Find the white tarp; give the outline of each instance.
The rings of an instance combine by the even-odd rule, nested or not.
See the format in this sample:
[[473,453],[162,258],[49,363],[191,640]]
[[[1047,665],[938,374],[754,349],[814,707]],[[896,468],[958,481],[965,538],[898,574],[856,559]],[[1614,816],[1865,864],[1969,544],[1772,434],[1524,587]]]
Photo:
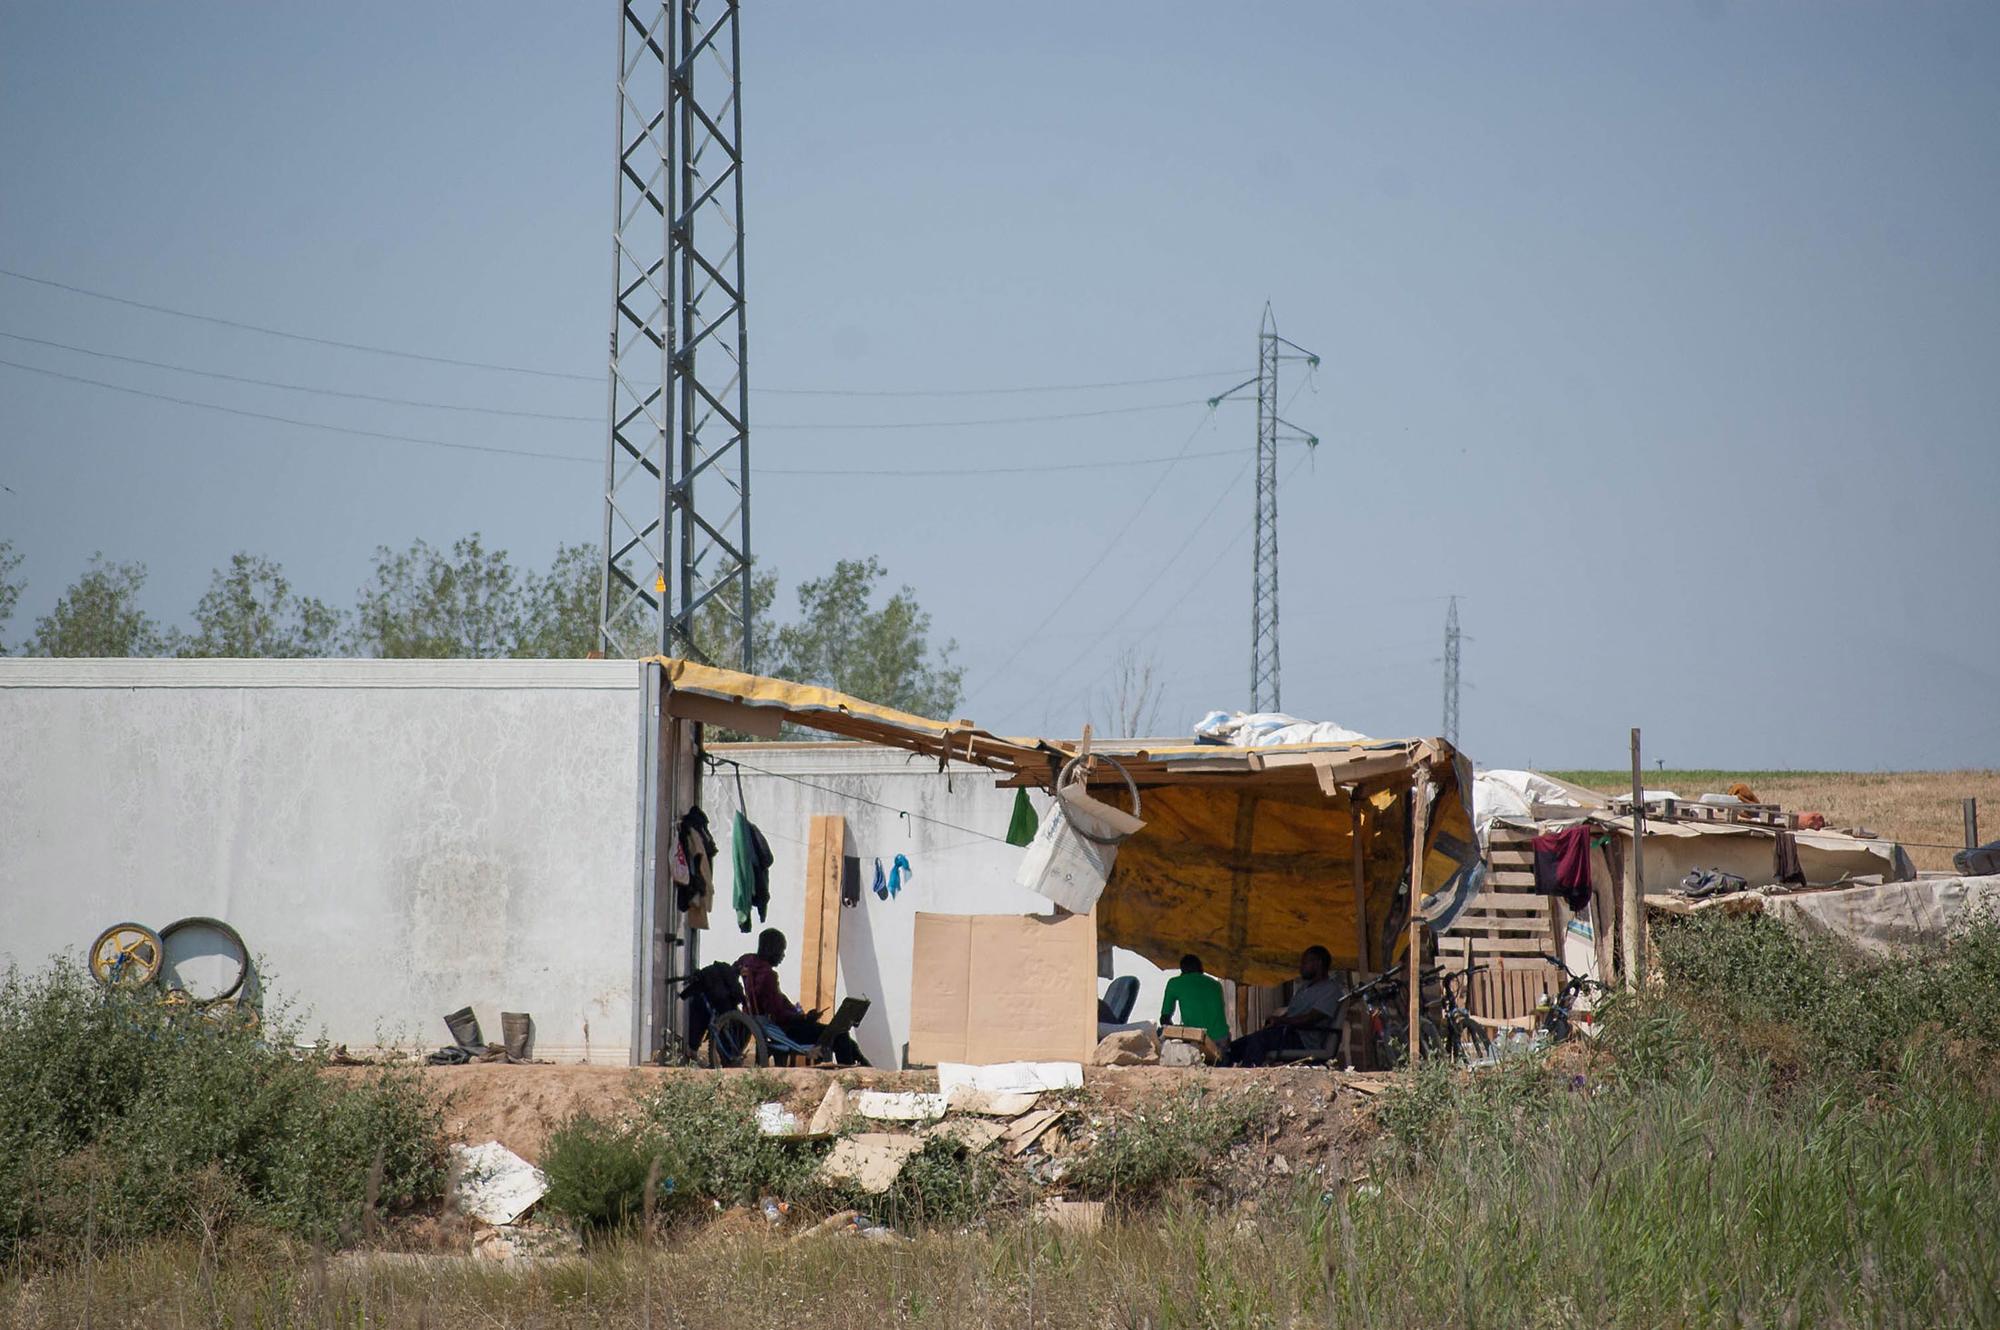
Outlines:
[[1066,1062],[1017,1062],[980,1065],[944,1062],[938,1066],[939,1093],[950,1103],[954,1103],[963,1095],[974,1092],[987,1095],[1033,1094],[1041,1091],[1080,1088],[1084,1082],[1081,1062]]
[[459,1210],[483,1222],[497,1226],[512,1224],[547,1193],[549,1183],[540,1170],[495,1140],[477,1145],[451,1144],[453,1199]]
[[1534,820],[1534,804],[1584,809],[1601,809],[1608,806],[1607,800],[1595,792],[1532,771],[1509,769],[1492,769],[1475,772],[1472,795],[1474,828],[1483,846],[1491,822],[1496,818]]
[[2000,876],[1955,878],[1933,878],[1765,898],[1763,912],[1809,932],[1838,936],[1868,952],[1886,956],[1922,943],[1942,941],[1981,912],[2000,913]]
[[1309,722],[1284,713],[1259,713],[1227,712],[1218,710],[1207,713],[1194,727],[1193,736],[1197,741],[1246,748],[1257,748],[1281,745],[1317,743],[1322,744],[1374,742],[1373,738],[1331,722]]

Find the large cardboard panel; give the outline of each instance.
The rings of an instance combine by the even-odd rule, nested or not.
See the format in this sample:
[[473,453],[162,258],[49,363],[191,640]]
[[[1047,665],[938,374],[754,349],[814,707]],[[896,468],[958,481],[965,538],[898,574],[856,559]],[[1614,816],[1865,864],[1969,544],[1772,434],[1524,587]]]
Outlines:
[[931,1065],[946,1061],[979,1064],[1039,1060],[1088,1061],[1096,1045],[1096,928],[1090,916],[941,915],[917,912],[911,990],[910,1062]]

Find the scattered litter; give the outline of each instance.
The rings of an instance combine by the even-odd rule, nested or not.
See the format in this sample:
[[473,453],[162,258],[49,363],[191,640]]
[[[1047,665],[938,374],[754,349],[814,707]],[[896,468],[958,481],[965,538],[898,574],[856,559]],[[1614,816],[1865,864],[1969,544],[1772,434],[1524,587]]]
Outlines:
[[1101,1201],[1072,1201],[1051,1197],[1043,1201],[1036,1209],[1035,1216],[1064,1231],[1082,1234],[1090,1234],[1099,1231],[1103,1225],[1105,1203]]
[[496,1140],[478,1145],[453,1144],[451,1148],[453,1200],[459,1210],[485,1223],[497,1226],[511,1225],[549,1190],[545,1174]]
[[581,1240],[572,1232],[550,1225],[528,1224],[478,1228],[474,1233],[472,1250],[475,1258],[509,1263],[555,1260],[572,1255],[581,1250]]
[[1083,1085],[1083,1068],[1079,1062],[1016,1062],[985,1065],[944,1062],[938,1066],[939,1091],[950,1101],[961,1090],[975,1090],[995,1094],[1028,1094],[1051,1090],[1079,1088]]
[[1033,1110],[1039,1102],[1040,1095],[1033,1093],[994,1093],[980,1090],[960,1088],[947,1097],[947,1106],[950,1111],[1002,1118],[1015,1118]]
[[830,1136],[836,1133],[850,1113],[847,1090],[841,1082],[835,1080],[830,1083],[808,1126],[808,1135],[814,1137]]
[[872,1090],[861,1090],[854,1093],[851,1099],[853,1110],[862,1116],[879,1120],[904,1121],[930,1121],[943,1117],[946,1110],[946,1097],[943,1093],[891,1092]]
[[767,1136],[789,1137],[802,1135],[802,1127],[797,1117],[780,1102],[766,1102],[759,1105],[757,1111],[757,1122],[760,1133]]
[[819,1172],[823,1180],[852,1184],[867,1194],[882,1194],[893,1185],[910,1156],[920,1151],[926,1143],[923,1137],[882,1133],[863,1133],[839,1140],[821,1165]]
[[792,1240],[796,1242],[802,1242],[810,1239],[853,1232],[856,1221],[860,1218],[859,1212],[851,1209],[837,1212],[809,1228],[802,1231]]
[[1007,1129],[1005,1135],[1008,1142],[1008,1155],[1019,1156],[1033,1146],[1056,1122],[1062,1115],[1062,1109],[1042,1109],[1028,1114],[1017,1120]]
[[790,1212],[790,1204],[774,1197],[766,1196],[760,1201],[760,1207],[767,1224],[773,1227],[782,1225]]
[[967,1118],[953,1118],[931,1125],[922,1133],[926,1139],[947,1141],[973,1153],[985,1151],[1008,1132],[1008,1124],[989,1119]]

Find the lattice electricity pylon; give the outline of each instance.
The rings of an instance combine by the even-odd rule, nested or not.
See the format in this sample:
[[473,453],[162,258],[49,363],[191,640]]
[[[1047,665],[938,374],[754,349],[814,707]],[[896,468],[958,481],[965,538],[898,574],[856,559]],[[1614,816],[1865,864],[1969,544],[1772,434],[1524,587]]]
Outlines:
[[[599,639],[607,655],[689,654],[745,669],[753,668],[749,442],[742,205],[739,7],[735,0],[621,0],[618,86],[618,167],[614,240],[614,296],[610,348],[610,433],[607,454]],[[698,613],[714,602],[727,629],[698,644],[694,632]]]
[[1443,691],[1443,737],[1456,748],[1458,742],[1460,713],[1460,627],[1456,595],[1449,598],[1445,632]]
[[1299,441],[1316,448],[1318,438],[1281,418],[1277,400],[1279,364],[1284,361],[1305,361],[1310,369],[1317,369],[1320,357],[1277,335],[1272,310],[1267,302],[1260,331],[1257,377],[1209,400],[1212,407],[1255,383],[1258,403],[1255,510],[1253,554],[1250,709],[1253,713],[1280,710],[1279,599],[1277,524],[1278,450],[1282,442]]

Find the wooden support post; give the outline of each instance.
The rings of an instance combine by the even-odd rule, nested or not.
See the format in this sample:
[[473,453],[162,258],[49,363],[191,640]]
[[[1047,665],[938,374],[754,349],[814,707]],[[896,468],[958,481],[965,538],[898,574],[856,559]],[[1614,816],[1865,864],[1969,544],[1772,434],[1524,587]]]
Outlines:
[[806,858],[805,907],[801,955],[800,1004],[807,1009],[831,1013],[837,1003],[838,942],[840,921],[842,873],[845,850],[845,823],[843,815],[815,815],[811,820]]
[[1409,866],[1409,912],[1407,944],[1408,995],[1409,1001],[1408,1060],[1413,1074],[1420,1060],[1422,923],[1419,908],[1424,892],[1424,864],[1427,839],[1428,810],[1431,778],[1428,768],[1419,768],[1411,788],[1412,811],[1412,835]]
[[1355,927],[1356,967],[1364,973],[1372,973],[1373,969],[1370,954],[1370,934],[1366,872],[1369,808],[1357,789],[1349,789],[1349,804],[1351,839],[1351,866],[1352,890],[1356,914]]
[[1643,972],[1643,959],[1640,954],[1643,923],[1643,844],[1645,833],[1645,808],[1642,778],[1641,731],[1635,726],[1630,733],[1633,832],[1631,857],[1626,870],[1622,906],[1622,933],[1624,985],[1628,991],[1637,989]]
[[1973,849],[1979,847],[1978,814],[1978,801],[1976,797],[1962,798],[1962,811],[1965,849]]

